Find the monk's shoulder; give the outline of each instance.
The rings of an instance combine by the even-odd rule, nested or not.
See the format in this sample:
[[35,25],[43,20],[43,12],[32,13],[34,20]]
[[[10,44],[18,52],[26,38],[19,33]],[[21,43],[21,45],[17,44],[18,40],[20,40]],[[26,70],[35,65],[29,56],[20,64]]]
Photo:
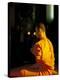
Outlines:
[[43,45],[45,41],[43,40],[41,40],[37,42],[36,41],[36,45],[38,45],[42,46]]
[[48,41],[50,44],[51,46],[52,44],[52,43],[50,39],[48,39]]
[[53,45],[50,39],[48,39],[49,44],[52,49],[53,47]]

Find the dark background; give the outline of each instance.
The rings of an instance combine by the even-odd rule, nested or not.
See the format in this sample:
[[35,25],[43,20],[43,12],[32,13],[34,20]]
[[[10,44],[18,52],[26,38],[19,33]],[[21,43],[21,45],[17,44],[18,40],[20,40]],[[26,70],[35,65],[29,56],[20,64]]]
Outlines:
[[[34,55],[30,52],[30,49],[32,46],[37,40],[37,39],[33,34],[35,30],[36,25],[40,22],[43,22],[45,24],[46,28],[47,35],[48,37],[52,42],[54,47],[55,57],[55,66],[58,67],[58,7],[56,4],[54,7],[54,20],[51,22],[47,22],[46,17],[46,5],[37,4],[33,4],[19,3],[8,3],[8,70],[10,70],[14,68],[16,68],[22,66],[26,64],[31,64],[35,63],[35,59]],[[29,35],[27,33],[28,31],[32,33]]]

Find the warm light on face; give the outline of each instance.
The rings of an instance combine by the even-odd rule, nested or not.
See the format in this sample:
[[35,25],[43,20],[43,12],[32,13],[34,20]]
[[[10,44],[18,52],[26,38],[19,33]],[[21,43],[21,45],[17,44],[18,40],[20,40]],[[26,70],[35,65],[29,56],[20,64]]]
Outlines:
[[41,29],[37,30],[36,29],[35,35],[39,38],[43,37],[44,35],[44,31]]
[[41,36],[44,32],[41,28],[40,28],[39,32]]
[[29,35],[32,33],[28,32],[26,33]]

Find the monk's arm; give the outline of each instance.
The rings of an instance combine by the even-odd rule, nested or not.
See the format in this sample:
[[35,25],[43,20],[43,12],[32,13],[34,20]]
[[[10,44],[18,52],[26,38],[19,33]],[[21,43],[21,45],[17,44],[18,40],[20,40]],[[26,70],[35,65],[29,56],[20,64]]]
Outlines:
[[35,44],[31,49],[32,54],[36,55],[34,56],[41,54],[41,48],[39,44]]

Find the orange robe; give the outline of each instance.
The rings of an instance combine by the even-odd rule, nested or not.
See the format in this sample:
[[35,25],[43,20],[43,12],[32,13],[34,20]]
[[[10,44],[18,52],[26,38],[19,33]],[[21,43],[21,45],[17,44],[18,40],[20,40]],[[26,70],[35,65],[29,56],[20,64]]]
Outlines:
[[33,46],[31,50],[34,55],[35,55],[36,59],[36,63],[21,70],[20,72],[22,76],[35,76],[48,75],[52,75],[54,70],[54,60],[55,62],[54,53],[53,46],[50,40],[46,38],[47,39],[43,39],[39,41]]
[[54,69],[54,60],[55,62],[54,53],[53,46],[50,40],[46,38],[47,39],[43,39],[37,42],[32,49],[32,53],[35,55],[37,64],[40,64],[39,68],[41,69],[39,70],[42,75],[45,75],[46,72],[49,76],[50,73],[51,75]]
[[32,52],[32,54],[34,54],[36,58],[36,63],[32,65],[23,66],[22,68],[18,70],[18,74],[16,74],[16,71],[13,71],[11,74],[11,76],[35,76],[48,75],[52,75],[53,74],[54,66],[54,60],[55,62],[54,53],[53,46],[50,40],[46,38],[47,39],[43,39],[39,41],[33,46],[31,50]]

